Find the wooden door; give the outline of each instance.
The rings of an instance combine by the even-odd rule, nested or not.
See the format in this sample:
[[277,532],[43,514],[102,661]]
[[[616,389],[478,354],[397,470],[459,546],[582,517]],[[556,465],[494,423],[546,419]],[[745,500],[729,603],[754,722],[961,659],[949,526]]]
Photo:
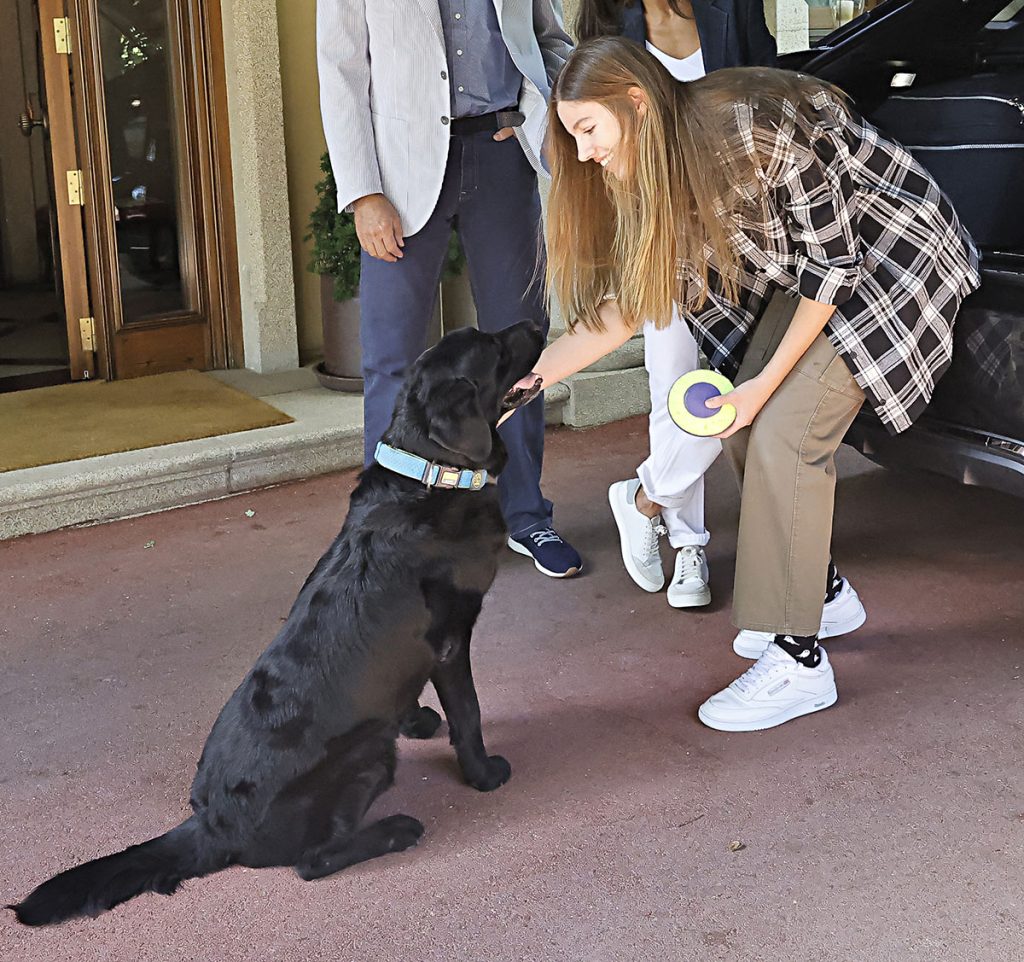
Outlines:
[[84,155],[86,188],[92,202],[84,209],[95,315],[107,347],[105,376],[120,378],[185,369],[225,368],[241,362],[241,345],[219,9],[219,4],[190,0],[67,0],[83,52],[76,102],[80,141]]

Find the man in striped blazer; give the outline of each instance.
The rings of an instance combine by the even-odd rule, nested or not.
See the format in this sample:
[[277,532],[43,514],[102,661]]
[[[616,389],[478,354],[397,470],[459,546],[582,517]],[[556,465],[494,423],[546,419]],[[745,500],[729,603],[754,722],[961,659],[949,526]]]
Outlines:
[[[457,229],[465,253],[481,330],[494,332],[529,317],[547,329],[543,295],[533,280],[540,230],[540,204],[537,185],[549,90],[572,45],[562,26],[560,0],[318,0],[317,34],[322,116],[341,207],[353,211],[362,252],[360,293],[366,463],[387,426],[406,369],[423,350],[451,231]],[[501,427],[510,460],[498,483],[512,549],[533,557],[538,570],[555,578],[574,575],[583,567],[577,552],[552,529],[552,506],[540,492],[544,425],[543,406],[535,401]]]

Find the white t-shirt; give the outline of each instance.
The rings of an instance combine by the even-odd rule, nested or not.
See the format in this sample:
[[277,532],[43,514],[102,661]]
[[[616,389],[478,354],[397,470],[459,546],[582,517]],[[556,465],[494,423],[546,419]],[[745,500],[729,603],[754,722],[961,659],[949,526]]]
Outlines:
[[674,58],[663,52],[647,41],[646,49],[656,57],[668,70],[676,80],[687,82],[701,78],[706,75],[701,47],[689,56],[681,59]]

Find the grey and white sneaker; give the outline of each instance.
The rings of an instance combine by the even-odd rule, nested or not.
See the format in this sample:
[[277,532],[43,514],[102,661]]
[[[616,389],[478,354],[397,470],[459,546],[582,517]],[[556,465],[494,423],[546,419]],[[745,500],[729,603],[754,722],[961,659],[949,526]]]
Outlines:
[[819,647],[822,661],[814,668],[806,667],[784,652],[778,645],[772,643],[753,666],[726,688],[703,703],[698,712],[699,720],[709,727],[722,731],[742,732],[769,729],[792,719],[827,708],[836,702],[837,696],[834,674],[825,650]]
[[660,538],[667,532],[659,516],[648,518],[636,507],[635,499],[640,486],[639,478],[614,483],[609,487],[608,498],[619,533],[621,553],[624,565],[632,580],[645,591],[656,592],[664,588],[665,578],[659,551]]
[[675,608],[684,608],[704,606],[711,602],[711,594],[709,584],[709,569],[704,549],[700,546],[685,546],[677,551],[673,579],[669,586],[667,594],[669,605]]
[[[855,590],[845,578],[842,586],[836,597],[824,606],[818,638],[836,637],[854,631],[866,622],[866,612]],[[749,630],[741,630],[734,639],[733,650],[742,657],[756,659],[760,657],[774,640],[775,633]]]

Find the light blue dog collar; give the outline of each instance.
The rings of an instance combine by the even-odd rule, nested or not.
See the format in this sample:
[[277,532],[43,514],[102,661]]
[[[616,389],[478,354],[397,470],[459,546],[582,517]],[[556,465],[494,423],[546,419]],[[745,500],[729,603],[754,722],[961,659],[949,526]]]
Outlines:
[[440,464],[391,446],[380,441],[375,448],[374,460],[383,467],[408,478],[421,482],[428,488],[436,488],[477,491],[483,488],[488,478],[488,472],[482,469],[478,470],[467,469]]

